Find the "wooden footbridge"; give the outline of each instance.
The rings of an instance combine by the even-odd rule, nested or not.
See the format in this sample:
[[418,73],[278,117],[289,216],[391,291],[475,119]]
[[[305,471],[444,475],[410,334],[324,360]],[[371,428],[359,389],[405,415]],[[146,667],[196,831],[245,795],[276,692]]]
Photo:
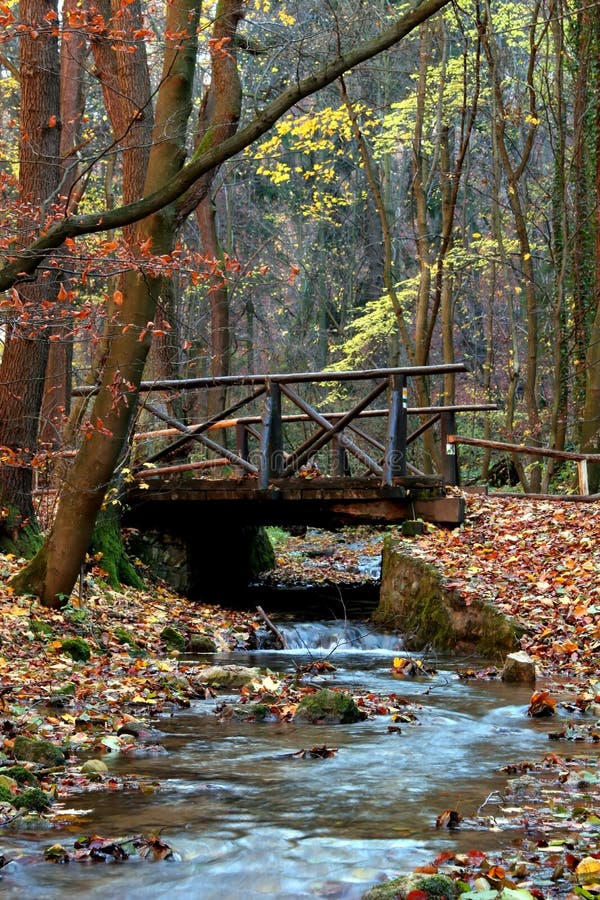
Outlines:
[[[417,518],[453,526],[464,520],[463,500],[446,489],[458,483],[456,445],[451,442],[456,412],[495,409],[492,405],[408,407],[409,386],[412,379],[427,379],[431,387],[436,377],[467,371],[463,364],[352,371],[236,376],[142,383],[143,424],[158,420],[160,428],[137,433],[133,452],[135,480],[126,493],[126,523],[145,528],[192,529],[206,523],[240,525],[272,524],[329,527],[355,523],[392,523]],[[190,425],[174,412],[173,398],[189,398],[188,392],[206,392],[216,387],[238,398],[218,414]],[[428,432],[429,456],[412,452]],[[352,398],[345,412],[336,408],[348,397]],[[416,465],[411,459],[424,459],[428,465]]]

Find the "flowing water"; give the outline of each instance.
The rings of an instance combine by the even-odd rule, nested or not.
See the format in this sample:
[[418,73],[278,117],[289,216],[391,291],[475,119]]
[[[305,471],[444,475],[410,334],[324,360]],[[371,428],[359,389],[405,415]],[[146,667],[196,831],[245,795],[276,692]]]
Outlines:
[[[435,831],[435,819],[443,809],[457,806],[464,815],[472,815],[487,798],[506,783],[499,766],[548,753],[548,725],[525,716],[532,689],[493,681],[463,681],[456,676],[456,660],[428,660],[439,672],[431,678],[397,680],[390,671],[399,641],[350,624],[345,632],[338,623],[286,626],[290,650],[216,655],[209,661],[265,666],[278,671],[292,670],[296,664],[326,657],[336,665],[337,672],[313,679],[320,685],[400,694],[420,705],[417,724],[401,724],[401,733],[388,733],[389,715],[353,725],[315,726],[287,723],[219,722],[213,711],[218,701],[197,701],[192,708],[157,722],[168,755],[132,759],[120,755],[106,758],[111,771],[160,781],[157,793],[90,793],[67,803],[91,811],[75,828],[18,834],[4,830],[0,850],[13,861],[1,871],[0,893],[9,898],[178,898],[212,900],[275,898],[356,898],[381,877],[408,870],[447,849],[489,849],[510,844],[511,834],[490,830]],[[68,848],[79,834],[97,833],[105,837],[158,832],[182,856],[180,861],[53,865],[42,861],[41,850],[58,841]],[[333,759],[291,759],[287,754],[325,744],[339,749]]]

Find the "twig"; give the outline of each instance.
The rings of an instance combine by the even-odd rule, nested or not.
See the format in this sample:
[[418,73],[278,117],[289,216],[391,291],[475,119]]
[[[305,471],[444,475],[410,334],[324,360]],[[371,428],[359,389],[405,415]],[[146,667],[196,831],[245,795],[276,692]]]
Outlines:
[[287,643],[285,637],[275,624],[271,620],[264,611],[260,605],[255,608],[269,629],[275,636],[280,643],[282,649],[287,649]]

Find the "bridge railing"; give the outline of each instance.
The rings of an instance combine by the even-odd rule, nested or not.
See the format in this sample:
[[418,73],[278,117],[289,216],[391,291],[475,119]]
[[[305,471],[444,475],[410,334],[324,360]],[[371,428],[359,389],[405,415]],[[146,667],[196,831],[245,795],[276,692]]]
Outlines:
[[[138,450],[135,458],[136,468],[147,471],[150,465],[156,475],[230,464],[239,472],[258,479],[258,488],[266,489],[273,479],[289,478],[310,467],[313,460],[323,458],[323,448],[328,448],[329,470],[321,473],[342,477],[350,474],[350,459],[358,460],[362,469],[385,485],[393,485],[399,479],[427,476],[408,461],[408,448],[429,429],[438,427],[440,474],[447,484],[457,484],[459,475],[455,444],[450,439],[455,431],[455,417],[458,412],[496,410],[494,404],[475,404],[455,406],[408,407],[409,380],[468,371],[463,363],[443,365],[350,371],[236,376],[143,382],[140,389],[142,407],[168,427],[157,432],[146,432],[144,437],[178,434],[178,438],[143,458]],[[167,412],[164,402],[156,402],[152,394],[161,395],[223,387],[250,389],[219,413],[196,424],[189,425]],[[300,394],[302,387],[334,384],[352,386],[354,397],[350,410],[325,412]],[[180,462],[192,444],[200,444],[216,457],[212,459]],[[308,423],[312,430],[308,433],[290,435],[293,423]],[[221,431],[235,428],[235,449],[224,439],[219,440]],[[374,432],[366,422],[374,419],[386,427]],[[411,432],[408,427],[410,417],[420,417],[419,425]],[[387,401],[386,408],[373,408],[373,404],[384,395]],[[80,388],[73,393],[92,393],[93,389]]]

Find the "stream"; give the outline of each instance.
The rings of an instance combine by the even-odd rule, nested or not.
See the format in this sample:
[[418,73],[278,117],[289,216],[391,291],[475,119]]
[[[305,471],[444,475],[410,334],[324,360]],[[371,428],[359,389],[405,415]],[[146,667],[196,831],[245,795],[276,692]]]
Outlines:
[[[507,783],[500,766],[548,753],[547,722],[526,717],[532,687],[479,680],[460,680],[456,673],[467,661],[439,657],[426,660],[438,673],[430,678],[398,679],[392,673],[392,659],[399,652],[396,638],[374,634],[354,623],[311,623],[284,626],[290,647],[286,651],[216,654],[202,658],[208,662],[245,664],[289,672],[297,664],[327,657],[338,670],[312,679],[315,684],[384,694],[397,693],[420,705],[417,723],[401,725],[401,733],[388,733],[389,715],[351,725],[320,726],[288,723],[218,722],[214,707],[224,699],[196,701],[190,709],[156,720],[167,755],[104,757],[112,773],[134,774],[161,785],[156,792],[89,793],[68,799],[66,806],[90,811],[72,827],[19,833],[3,829],[1,852],[12,861],[2,872],[0,889],[5,897],[46,898],[77,896],[111,898],[220,898],[359,898],[374,882],[430,861],[444,849],[492,849],[510,844],[518,832],[463,828],[436,832],[435,819],[446,807],[458,808],[464,816],[474,815],[489,796]],[[57,841],[70,849],[78,835],[95,833],[107,837],[158,833],[182,858],[177,861],[149,862],[133,858],[123,863],[53,865],[42,860],[42,850]],[[295,759],[285,755],[322,744],[339,750],[329,759]],[[489,803],[483,812],[493,815],[499,808]]]

